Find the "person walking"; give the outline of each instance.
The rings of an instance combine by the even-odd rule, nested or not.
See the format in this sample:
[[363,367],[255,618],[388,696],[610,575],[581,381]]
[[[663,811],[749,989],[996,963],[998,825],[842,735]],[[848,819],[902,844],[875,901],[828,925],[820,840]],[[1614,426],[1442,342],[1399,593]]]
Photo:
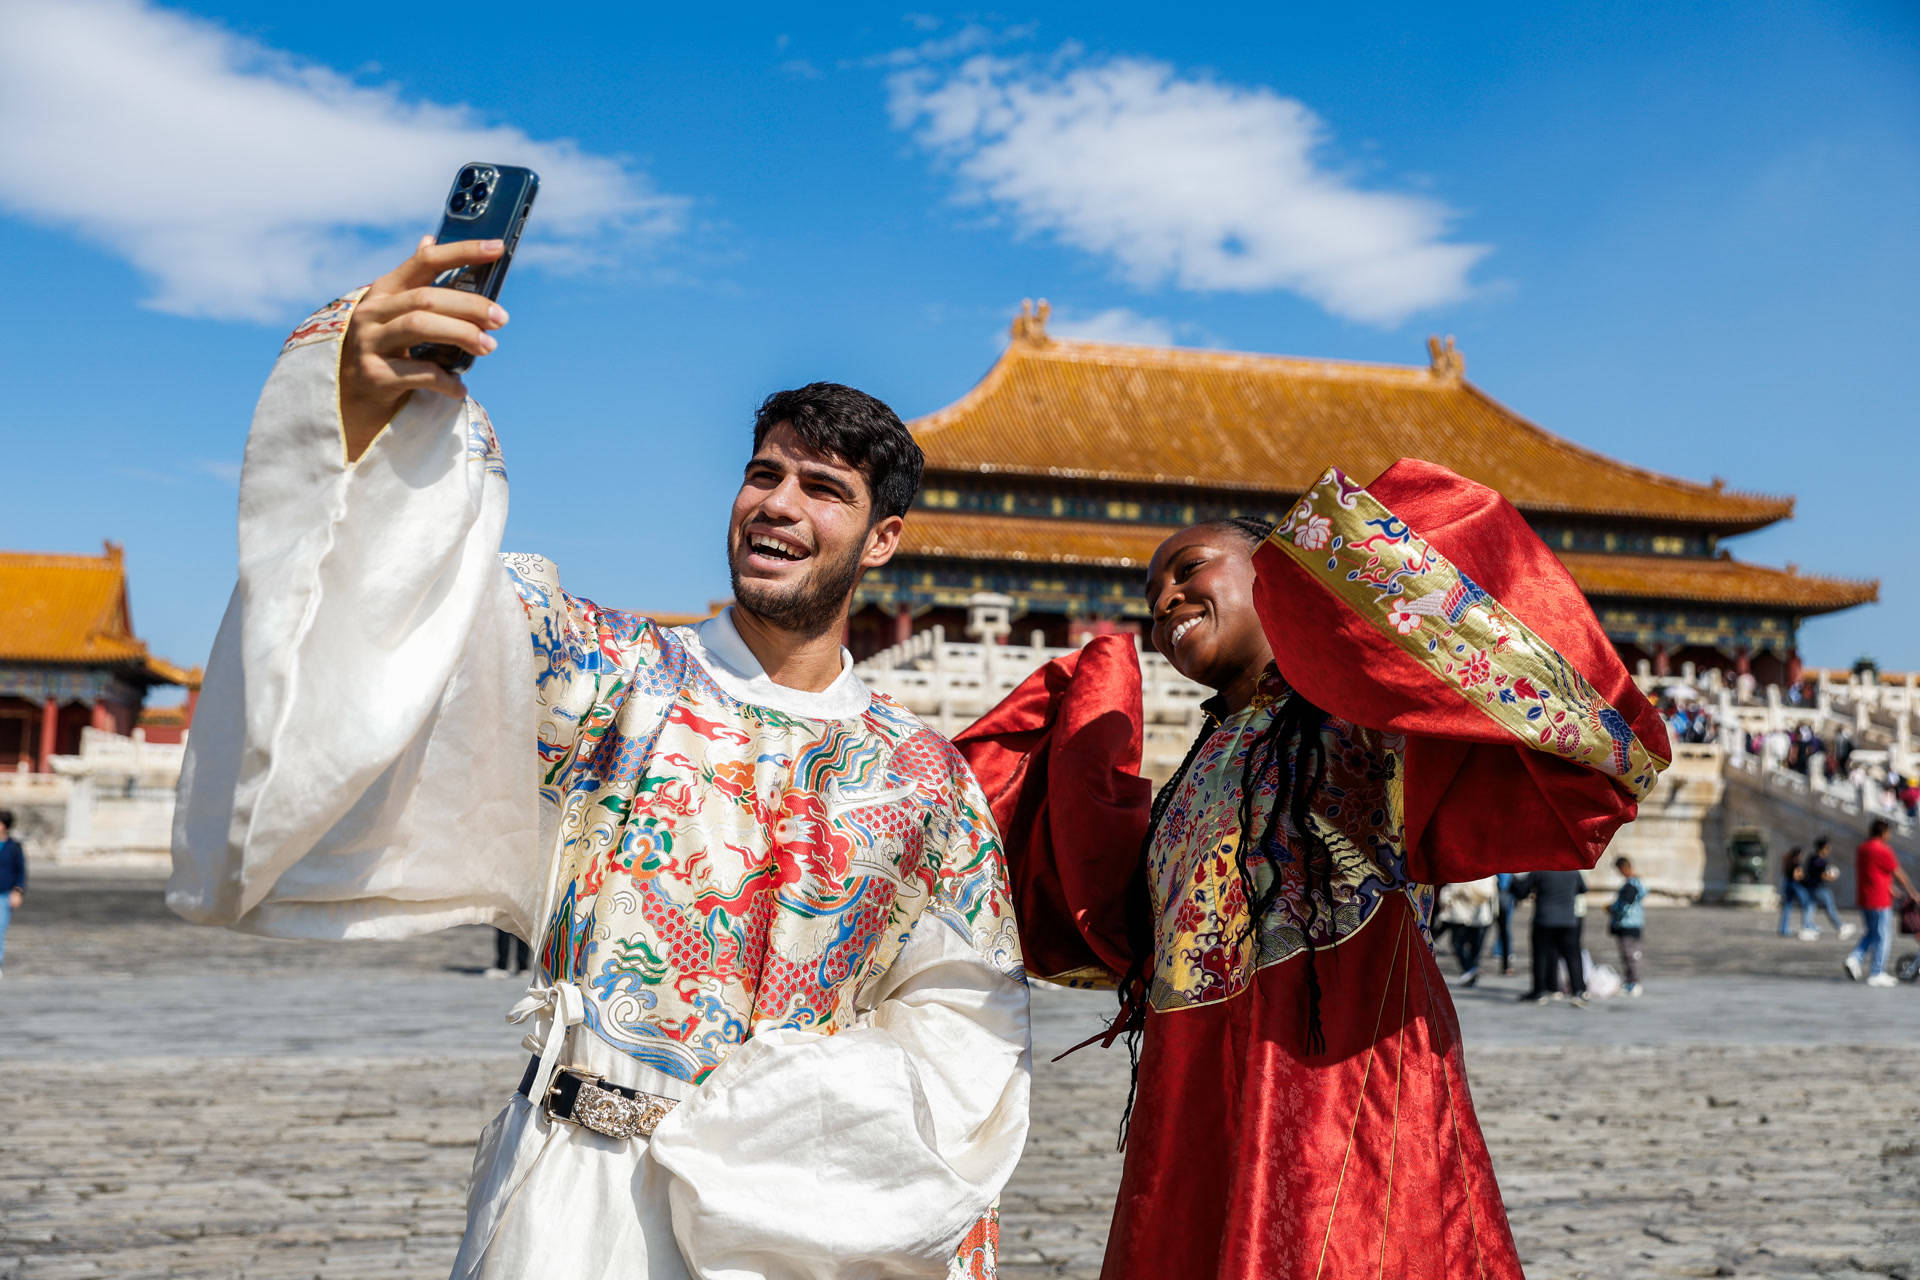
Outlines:
[[1778,931],[1781,937],[1792,937],[1795,932],[1791,922],[1793,913],[1797,906],[1801,914],[1801,930],[1811,930],[1817,939],[1818,933],[1813,927],[1812,912],[1812,900],[1801,880],[1803,868],[1803,849],[1797,845],[1790,848],[1781,860],[1779,889],[1781,909]]
[[1609,909],[1609,933],[1615,938],[1622,966],[1623,990],[1628,996],[1639,997],[1643,991],[1640,976],[1646,893],[1644,882],[1636,875],[1633,864],[1629,858],[1623,856],[1615,859],[1614,865],[1623,880]]
[[1858,927],[1849,922],[1843,922],[1838,914],[1832,886],[1840,873],[1831,858],[1831,843],[1828,837],[1820,836],[1801,868],[1801,880],[1809,905],[1803,916],[1803,927],[1799,935],[1802,941],[1815,941],[1821,936],[1812,915],[1817,911],[1824,912],[1843,942],[1853,936]]
[[1441,886],[1439,894],[1438,922],[1447,931],[1454,955],[1461,969],[1464,987],[1474,987],[1478,982],[1481,951],[1487,930],[1494,922],[1498,889],[1496,876],[1488,876],[1480,879]]
[[4,962],[4,944],[12,913],[23,904],[27,880],[27,869],[23,845],[11,834],[16,815],[10,810],[0,809],[0,967]]
[[528,943],[506,930],[494,927],[494,965],[485,971],[485,976],[492,978],[502,978],[518,973],[527,973],[530,968],[530,948]]
[[1497,908],[1495,953],[1501,964],[1501,976],[1509,976],[1512,971],[1513,953],[1511,924],[1515,906],[1512,890],[1513,874],[1500,872],[1496,877],[1498,897]]
[[1544,1004],[1560,986],[1556,967],[1563,962],[1568,973],[1567,990],[1575,1007],[1585,1006],[1585,984],[1580,944],[1581,900],[1588,887],[1583,873],[1571,870],[1549,870],[1516,876],[1513,886],[1515,900],[1532,897],[1534,904],[1530,933],[1532,959],[1530,988],[1518,999]]
[[1876,987],[1897,987],[1897,980],[1884,969],[1890,940],[1891,890],[1895,881],[1909,897],[1920,899],[1920,893],[1899,863],[1897,856],[1885,839],[1891,825],[1885,819],[1875,819],[1867,838],[1856,851],[1856,902],[1862,916],[1862,937],[1842,963],[1850,979]]

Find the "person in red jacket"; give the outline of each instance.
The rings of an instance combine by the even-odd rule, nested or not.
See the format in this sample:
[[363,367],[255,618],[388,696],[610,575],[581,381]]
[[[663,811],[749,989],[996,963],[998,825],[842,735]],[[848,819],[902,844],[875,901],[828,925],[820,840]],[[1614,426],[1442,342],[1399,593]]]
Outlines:
[[1920,898],[1886,838],[1891,826],[1885,819],[1875,819],[1871,826],[1868,839],[1858,846],[1856,854],[1856,901],[1862,916],[1862,938],[1842,963],[1850,979],[1858,981],[1864,977],[1869,986],[1893,987],[1899,984],[1885,969],[1892,903],[1892,885],[1896,880],[1907,896]]
[[1425,462],[1402,462],[1366,488],[1330,471],[1277,529],[1239,519],[1198,525],[1167,538],[1153,557],[1146,586],[1155,650],[1214,694],[1185,761],[1144,812],[1140,675],[1131,643],[1108,636],[1038,672],[957,742],[986,789],[1006,842],[1026,965],[1036,977],[1118,987],[1123,1009],[1114,1029],[1138,1049],[1124,1170],[1102,1274],[1108,1279],[1280,1280],[1380,1274],[1450,1280],[1520,1277],[1520,1265],[1467,1086],[1457,1020],[1425,929],[1432,886],[1521,869],[1591,867],[1670,757],[1666,734],[1562,566],[1499,495]]

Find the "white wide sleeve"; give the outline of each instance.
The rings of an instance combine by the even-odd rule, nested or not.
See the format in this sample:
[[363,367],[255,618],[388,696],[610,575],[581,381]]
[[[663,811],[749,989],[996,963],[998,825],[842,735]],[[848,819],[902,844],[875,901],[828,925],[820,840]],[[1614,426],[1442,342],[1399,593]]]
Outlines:
[[861,997],[862,1017],[852,1028],[831,1036],[793,1029],[762,1032],[738,1049],[655,1131],[650,1151],[668,1175],[673,1232],[690,1271],[703,1280],[849,1280],[885,1277],[944,1277],[963,1235],[993,1206],[1019,1159],[1026,1137],[1031,1066],[1026,982],[1006,895],[1004,862],[987,818],[955,821],[949,845],[970,844],[971,867],[939,878],[939,887],[892,966]]
[[508,506],[506,480],[490,425],[478,404],[417,392],[358,462],[346,463],[338,403],[341,340],[357,294],[317,314],[289,340],[259,400],[246,452],[240,495],[238,582],[216,640],[186,753],[174,825],[169,906],[190,920],[286,937],[398,937],[469,922],[497,924],[531,937],[544,890],[532,654],[526,610],[497,552]]

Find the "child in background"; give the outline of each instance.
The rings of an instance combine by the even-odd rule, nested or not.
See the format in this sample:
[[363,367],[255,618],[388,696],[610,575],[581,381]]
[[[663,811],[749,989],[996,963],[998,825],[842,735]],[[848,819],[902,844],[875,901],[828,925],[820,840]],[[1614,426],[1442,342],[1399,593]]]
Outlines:
[[1622,990],[1629,996],[1638,997],[1643,991],[1639,972],[1644,924],[1645,885],[1635,873],[1631,860],[1623,856],[1615,859],[1614,865],[1623,881],[1609,910],[1609,931],[1616,939],[1621,960],[1624,983]]

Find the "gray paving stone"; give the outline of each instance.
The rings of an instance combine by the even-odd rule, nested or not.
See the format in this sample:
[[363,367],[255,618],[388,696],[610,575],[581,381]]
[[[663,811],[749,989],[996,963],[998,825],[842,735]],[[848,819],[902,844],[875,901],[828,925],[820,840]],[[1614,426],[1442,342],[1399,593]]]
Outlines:
[[[31,907],[16,918],[0,1000],[0,1277],[442,1277],[458,1242],[472,1142],[516,1082],[525,1058],[501,1018],[517,989],[476,976],[491,946],[485,931],[464,930],[401,944],[292,944],[190,929],[158,909],[155,884],[57,873],[37,877]],[[1518,980],[1494,977],[1458,996],[1475,1098],[1532,1280],[1699,1276],[1920,1278],[1920,990],[1869,991],[1839,977],[1837,944],[1783,941],[1753,912],[1652,911],[1647,997],[1587,1008],[1517,1006]],[[1125,1089],[1125,1055],[1093,1049],[1046,1061],[1097,1028],[1110,1009],[1108,996],[1037,990],[1034,1136],[1004,1200],[1003,1274],[1015,1278],[1097,1276],[1120,1162],[1111,1144]]]

